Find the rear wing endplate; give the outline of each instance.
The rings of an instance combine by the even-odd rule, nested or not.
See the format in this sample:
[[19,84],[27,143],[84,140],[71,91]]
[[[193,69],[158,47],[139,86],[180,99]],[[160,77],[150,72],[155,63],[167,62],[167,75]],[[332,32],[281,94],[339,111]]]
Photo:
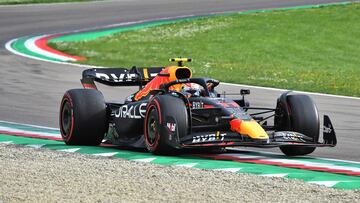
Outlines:
[[164,67],[151,67],[147,68],[143,67],[134,67],[129,70],[125,68],[96,68],[88,69],[83,71],[82,76],[81,82],[84,88],[89,88],[96,89],[95,81],[106,85],[113,86],[140,86],[144,85],[154,78]]

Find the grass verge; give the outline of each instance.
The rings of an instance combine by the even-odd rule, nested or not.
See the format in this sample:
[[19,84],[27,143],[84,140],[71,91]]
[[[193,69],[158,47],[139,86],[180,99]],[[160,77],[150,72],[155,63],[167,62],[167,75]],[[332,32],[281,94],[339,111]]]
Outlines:
[[289,89],[353,96],[360,96],[360,3],[354,3],[349,5],[289,11],[281,11],[240,15],[221,16],[194,20],[115,34],[89,41],[51,43],[50,46],[70,54],[84,56],[89,59],[80,63],[114,67],[120,66],[124,67],[139,66],[152,66],[165,65],[168,58],[178,56],[191,57],[195,60],[191,65],[194,71],[195,76],[204,76],[211,77],[228,82]]
[[24,4],[28,4],[45,3],[54,3],[71,2],[80,2],[91,1],[95,1],[93,0],[0,0],[0,5],[9,5]]

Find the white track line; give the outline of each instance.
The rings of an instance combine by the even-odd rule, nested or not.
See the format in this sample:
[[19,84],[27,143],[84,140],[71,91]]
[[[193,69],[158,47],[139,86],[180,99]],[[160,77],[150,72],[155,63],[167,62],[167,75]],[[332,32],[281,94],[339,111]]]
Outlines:
[[343,181],[309,181],[308,183],[316,184],[318,185],[322,185],[328,187],[332,187],[337,184],[341,182],[345,182]]
[[[67,2],[49,3],[38,3],[20,4],[0,5],[0,8],[4,8],[21,7],[38,7],[42,6],[43,7],[56,6],[70,4],[74,5],[75,4],[96,4],[100,3],[102,4],[105,2],[102,0],[93,0],[95,1],[79,2]],[[114,0],[106,0],[106,2],[117,2]]]
[[90,154],[96,156],[111,157],[119,153],[120,152],[110,152],[106,153],[102,153]]
[[28,130],[24,130],[13,128],[6,127],[0,126],[0,131],[5,131],[13,133],[22,133],[30,135],[39,135],[47,137],[60,138],[61,138],[61,135],[59,134],[49,133],[45,132],[41,132]]
[[231,172],[235,173],[241,170],[243,168],[217,168],[219,169],[214,169],[212,170],[218,171],[222,171]]
[[[356,167],[352,166],[336,165],[336,163],[328,163],[314,162],[303,160],[299,160],[283,158],[272,158],[265,156],[255,156],[237,153],[225,153],[223,154],[219,154],[219,156],[234,157],[244,160],[248,159],[252,159],[261,160],[274,163],[274,164],[278,163],[285,164],[293,164],[306,166],[311,167],[320,167],[329,169],[342,170],[350,171],[355,172],[360,172],[360,166]],[[348,163],[344,161],[343,161],[341,162],[346,164]]]
[[[247,149],[243,148],[235,148],[231,147],[227,149],[237,151],[251,152],[265,154],[269,154],[283,156],[285,155],[281,153],[271,152],[263,151]],[[347,160],[335,159],[329,158],[325,158],[313,156],[310,157],[306,156],[297,156],[297,158],[303,158],[301,157],[307,158],[322,159],[320,160],[333,161],[342,162],[354,164],[360,164],[360,162]]]
[[[32,127],[46,129],[51,130],[55,130],[60,131],[59,128],[55,128],[42,126],[29,124],[25,124],[13,122],[0,120],[0,122],[8,123],[11,124],[20,125]],[[1,123],[0,125],[1,127]]]
[[134,159],[130,160],[133,161],[142,162],[149,163],[153,161],[156,160],[156,157],[150,157],[152,158],[148,158]]
[[59,151],[73,153],[81,149],[82,148],[68,148],[70,149],[66,149],[56,150]]
[[[287,164],[299,164],[304,166],[313,167],[321,167],[330,169],[341,170],[345,170],[355,172],[360,172],[360,167],[345,166],[341,166],[328,163],[321,163],[305,161],[296,160],[286,159],[270,159],[266,158],[262,160],[264,160],[272,162]],[[241,159],[241,156],[240,157]]]
[[259,176],[270,177],[274,177],[283,178],[287,176],[288,175],[290,174],[287,173],[279,173],[275,174],[264,174]]
[[173,166],[178,167],[192,168],[197,165],[199,164],[197,163],[187,163],[185,164],[177,164]]
[[0,144],[5,144],[10,145],[8,144],[13,144],[13,141],[1,141]]
[[43,147],[44,146],[46,145],[44,144],[31,144],[27,145],[24,146],[34,148],[36,149],[39,149]]

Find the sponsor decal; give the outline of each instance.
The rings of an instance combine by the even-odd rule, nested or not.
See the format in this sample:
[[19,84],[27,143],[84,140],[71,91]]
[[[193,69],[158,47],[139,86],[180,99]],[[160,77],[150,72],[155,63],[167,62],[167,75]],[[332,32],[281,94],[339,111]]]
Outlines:
[[274,137],[275,138],[280,138],[284,140],[295,141],[299,141],[304,142],[305,140],[303,139],[307,137],[306,136],[300,133],[294,132],[285,131],[283,132],[275,132]]
[[167,123],[166,125],[169,130],[169,131],[174,132],[176,131],[176,123]]
[[124,118],[141,119],[145,117],[147,103],[140,103],[142,104],[128,105],[124,105],[119,108],[115,113],[115,117],[118,118]]
[[134,73],[122,73],[118,75],[117,75],[113,73],[108,75],[109,74],[101,73],[96,73],[96,77],[102,79],[107,80],[111,80],[117,82],[133,81],[138,76]]
[[193,102],[192,103],[192,109],[202,109],[204,107],[204,103],[201,101],[195,101]]
[[216,133],[210,134],[201,135],[193,136],[192,144],[193,143],[200,143],[204,142],[219,141],[223,141],[226,135],[226,133],[220,133],[218,130]]
[[186,78],[184,79],[179,79],[177,80],[181,83],[188,82],[190,80]]

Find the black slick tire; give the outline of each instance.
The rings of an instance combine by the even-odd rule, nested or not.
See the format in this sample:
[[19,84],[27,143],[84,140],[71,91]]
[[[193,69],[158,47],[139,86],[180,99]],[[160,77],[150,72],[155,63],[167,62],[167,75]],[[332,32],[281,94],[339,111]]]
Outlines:
[[187,132],[188,124],[187,111],[184,103],[181,99],[168,95],[158,95],[153,98],[148,105],[144,122],[144,133],[145,143],[148,151],[154,153],[154,154],[171,155],[175,154],[177,151],[175,146],[169,140],[169,131],[166,126],[166,118],[173,118],[176,122],[176,130],[177,136],[184,136]]
[[[309,137],[313,138],[313,142],[317,144],[319,137],[319,130],[320,126],[318,110],[317,110],[316,106],[310,97],[306,95],[287,95],[287,100],[289,107],[290,112],[291,128],[290,130],[301,133]],[[283,146],[279,148],[285,155],[290,156],[295,156],[306,155],[312,153],[315,149],[315,147],[288,146]]]
[[104,137],[108,127],[107,123],[107,119],[106,106],[104,98],[101,92],[93,89],[73,89],[66,92],[63,97],[61,103],[60,110],[59,123],[61,134],[63,139],[67,145],[99,145]]

